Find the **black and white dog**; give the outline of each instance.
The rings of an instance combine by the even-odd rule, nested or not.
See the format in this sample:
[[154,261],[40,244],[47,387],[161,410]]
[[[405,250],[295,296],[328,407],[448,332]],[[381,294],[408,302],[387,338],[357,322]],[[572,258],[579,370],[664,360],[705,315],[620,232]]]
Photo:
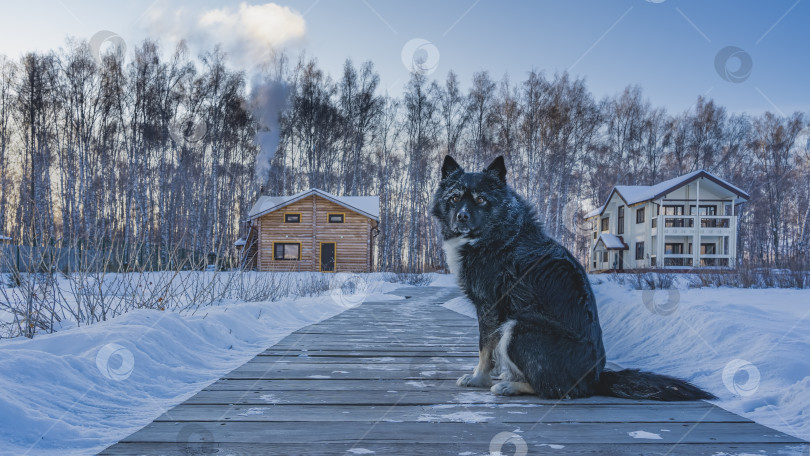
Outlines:
[[[473,373],[462,376],[456,383],[461,386],[490,387],[492,392],[501,395],[536,394],[544,398],[575,398],[599,395],[666,401],[708,399],[714,396],[685,381],[667,376],[630,369],[617,371],[605,370],[605,353],[594,295],[583,267],[568,250],[544,233],[531,208],[506,182],[506,170],[503,158],[499,156],[481,173],[466,173],[451,156],[446,156],[441,171],[441,180],[432,204],[432,214],[439,219],[444,240],[443,247],[451,272],[457,275],[461,287],[476,307],[479,326],[479,362]],[[491,372],[497,366],[501,372],[501,381],[492,386]]]

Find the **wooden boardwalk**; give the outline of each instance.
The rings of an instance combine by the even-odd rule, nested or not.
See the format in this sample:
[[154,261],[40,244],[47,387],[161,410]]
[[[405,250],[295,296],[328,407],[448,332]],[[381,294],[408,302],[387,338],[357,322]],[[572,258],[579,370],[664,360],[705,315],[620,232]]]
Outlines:
[[477,327],[474,320],[439,306],[459,293],[451,288],[403,288],[394,292],[409,299],[390,302],[367,302],[332,318],[297,331],[163,415],[144,428],[102,452],[111,455],[207,455],[336,455],[347,454],[408,455],[457,455],[522,454],[537,455],[556,454],[641,455],[810,454],[809,444],[703,402],[665,403],[598,397],[580,400],[554,401],[525,396],[504,398],[491,395],[487,390],[456,387],[455,380],[472,369],[477,359]]

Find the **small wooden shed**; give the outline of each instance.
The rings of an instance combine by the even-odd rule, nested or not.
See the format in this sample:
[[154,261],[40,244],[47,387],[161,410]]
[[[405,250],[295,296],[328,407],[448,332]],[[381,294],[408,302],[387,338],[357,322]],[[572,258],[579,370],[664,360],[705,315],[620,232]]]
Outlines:
[[379,218],[379,198],[375,196],[337,196],[315,188],[290,196],[261,196],[248,213],[250,229],[242,249],[243,263],[246,267],[264,271],[368,272],[372,271],[373,239],[378,232]]

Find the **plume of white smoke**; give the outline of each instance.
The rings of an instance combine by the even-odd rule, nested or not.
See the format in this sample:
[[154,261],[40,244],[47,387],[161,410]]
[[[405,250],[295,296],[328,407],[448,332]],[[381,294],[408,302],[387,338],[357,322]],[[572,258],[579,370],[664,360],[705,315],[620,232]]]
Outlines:
[[306,34],[306,22],[300,13],[290,8],[271,3],[256,5],[240,4],[237,8],[227,7],[211,9],[192,9],[185,7],[173,8],[170,0],[167,4],[154,6],[148,11],[147,30],[150,36],[161,38],[161,42],[174,45],[184,39],[193,53],[210,51],[215,45],[219,45],[228,56],[229,61],[241,68],[247,68],[270,61],[277,50],[284,46],[302,43]]
[[255,180],[261,185],[266,183],[269,177],[271,161],[278,147],[280,139],[280,120],[283,113],[288,108],[290,93],[290,87],[283,79],[262,77],[257,76],[252,79],[250,99],[250,110],[259,123],[259,128],[256,135],[255,140],[260,149],[256,156],[255,171]]
[[207,52],[217,45],[226,53],[228,62],[254,76],[250,85],[249,110],[258,121],[259,127],[255,140],[260,149],[255,162],[255,177],[257,184],[265,184],[269,178],[270,164],[280,141],[280,117],[287,106],[290,92],[288,84],[279,77],[269,77],[266,70],[275,66],[279,49],[303,42],[306,34],[306,24],[303,16],[293,9],[272,3],[252,5],[243,2],[236,8],[192,9],[185,7],[172,7],[173,0],[168,0],[163,4],[150,8],[147,28],[150,35],[160,37],[162,42],[172,45],[184,40],[191,49],[192,53]]

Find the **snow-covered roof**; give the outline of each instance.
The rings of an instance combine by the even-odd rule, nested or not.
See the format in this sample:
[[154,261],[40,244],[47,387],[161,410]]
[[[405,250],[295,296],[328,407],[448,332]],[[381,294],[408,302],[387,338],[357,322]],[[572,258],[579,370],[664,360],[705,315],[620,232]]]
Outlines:
[[602,233],[596,243],[602,242],[606,249],[610,250],[617,249],[621,250],[625,250],[629,248],[618,236],[612,234],[606,233]]
[[586,219],[599,215],[604,211],[605,205],[604,205],[592,210],[584,215],[585,220]]
[[0,241],[5,241],[12,240],[12,238],[4,235],[0,234]]
[[319,189],[313,188],[290,196],[262,196],[258,199],[249,212],[248,217],[254,219],[312,195],[317,195],[365,216],[373,219],[379,221],[380,207],[379,196],[336,196]]
[[585,219],[601,215],[614,193],[618,193],[628,206],[656,199],[699,178],[705,178],[715,183],[729,191],[735,194],[741,199],[745,200],[749,199],[748,193],[728,182],[704,170],[699,170],[649,186],[640,186],[620,185],[614,186],[604,205],[584,215]]
[[246,244],[246,240],[245,238],[241,238],[237,240],[234,243],[235,246],[243,246]]

